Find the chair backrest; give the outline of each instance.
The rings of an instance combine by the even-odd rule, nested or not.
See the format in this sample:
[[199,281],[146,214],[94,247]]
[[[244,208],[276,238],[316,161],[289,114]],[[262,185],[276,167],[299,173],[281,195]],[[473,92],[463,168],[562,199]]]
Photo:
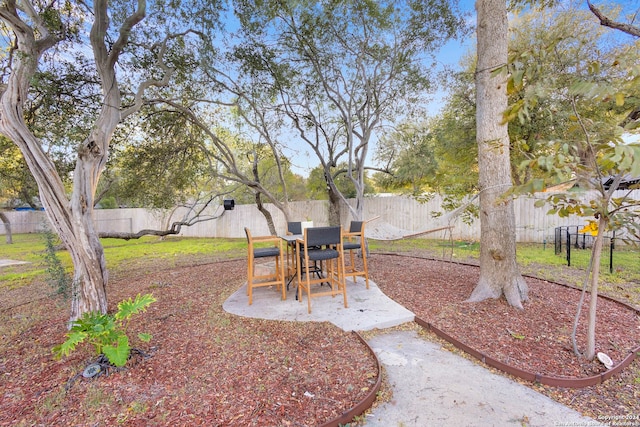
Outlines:
[[362,233],[364,226],[364,222],[362,221],[351,221],[350,226],[349,232],[352,233]]
[[316,227],[306,228],[304,231],[305,241],[308,246],[318,246],[340,244],[341,242],[341,227],[337,226],[335,227],[330,226],[326,227]]
[[287,231],[291,234],[302,234],[302,227],[301,222],[288,222],[287,225]]

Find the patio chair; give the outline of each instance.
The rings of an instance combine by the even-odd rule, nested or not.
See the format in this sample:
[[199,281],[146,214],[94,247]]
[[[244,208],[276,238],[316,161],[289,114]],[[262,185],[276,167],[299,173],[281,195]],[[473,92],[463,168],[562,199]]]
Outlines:
[[[282,247],[282,239],[277,236],[262,236],[256,237],[252,236],[250,230],[245,227],[244,229],[247,237],[248,247],[247,256],[248,260],[247,281],[247,293],[250,306],[252,303],[253,289],[257,287],[276,286],[282,293],[282,300],[286,300],[286,292],[283,257],[285,254]],[[255,269],[255,258],[273,258],[275,261],[275,271],[268,273],[256,274]]]
[[[348,251],[349,264],[345,263],[345,276],[353,278],[354,283],[356,283],[356,276],[360,276],[364,277],[367,289],[369,289],[369,283],[367,259],[367,250],[364,231],[365,227],[365,221],[352,221],[350,224],[349,231],[343,233],[343,248],[346,254]],[[362,269],[359,269],[356,263],[356,253],[359,252],[362,258]]]
[[287,234],[295,235],[298,234],[302,235],[302,223],[300,222],[288,222],[287,225]]
[[[287,275],[292,278],[297,274],[298,264],[298,257],[295,256],[296,248],[295,241],[287,245]],[[302,222],[287,222],[287,235],[303,235],[303,230],[304,230]],[[316,274],[320,278],[319,273],[321,269],[315,261],[313,265],[309,271]],[[287,291],[290,282],[290,280],[287,284]],[[296,293],[296,299],[298,297]]]
[[[307,292],[308,308],[308,313],[311,313],[311,297],[343,295],[345,309],[348,307],[346,289],[344,278],[344,262],[342,244],[342,231],[340,227],[312,227],[305,229],[303,242],[297,241],[296,250],[299,255],[299,267],[297,271],[298,285],[298,300],[302,300],[303,291]],[[328,283],[330,290],[312,292],[311,285]],[[315,279],[312,273],[313,266],[319,261],[323,265],[322,274],[318,273]],[[302,280],[303,269],[306,274]]]

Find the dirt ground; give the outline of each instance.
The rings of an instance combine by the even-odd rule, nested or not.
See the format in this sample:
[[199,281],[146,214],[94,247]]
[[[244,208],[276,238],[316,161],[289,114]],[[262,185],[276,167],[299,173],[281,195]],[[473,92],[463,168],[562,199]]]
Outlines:
[[[362,399],[377,381],[375,358],[353,333],[346,333],[327,323],[299,323],[240,318],[222,311],[222,303],[246,281],[246,261],[242,259],[171,267],[161,261],[124,274],[114,274],[108,290],[112,311],[119,300],[150,292],[159,300],[145,313],[133,319],[129,329],[131,337],[143,331],[154,335],[150,343],[133,342],[145,353],[136,355],[125,368],[90,380],[77,376],[95,357],[86,346],[59,362],[52,357],[51,348],[63,341],[69,304],[49,296],[50,288],[40,282],[20,289],[2,289],[0,296],[0,372],[2,376],[0,426],[42,425],[107,426],[116,425],[314,426],[336,417]],[[473,304],[464,303],[477,279],[478,267],[391,255],[371,254],[370,275],[383,292],[421,317],[462,341],[509,364],[534,372],[578,378],[605,370],[599,362],[587,361],[573,355],[570,334],[579,292],[544,280],[528,279],[530,298],[523,311],[515,310],[499,299]],[[579,389],[564,389],[527,384],[588,416],[640,414],[640,366],[636,360],[624,373],[600,385]],[[604,351],[616,362],[640,343],[640,322],[636,312],[614,302],[599,301],[598,351]],[[584,320],[577,341],[584,348]]]

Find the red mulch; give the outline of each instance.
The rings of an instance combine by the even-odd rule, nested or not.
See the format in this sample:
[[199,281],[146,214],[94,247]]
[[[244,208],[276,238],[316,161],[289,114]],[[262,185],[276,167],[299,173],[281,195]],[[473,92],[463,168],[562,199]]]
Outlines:
[[[130,337],[143,330],[154,335],[150,344],[137,343],[138,347],[150,354],[150,358],[135,357],[125,370],[89,380],[80,378],[66,391],[64,386],[93,359],[87,347],[61,362],[52,359],[51,348],[62,341],[68,306],[46,297],[47,285],[0,292],[0,372],[2,379],[0,406],[0,426],[29,425],[109,425],[314,426],[336,417],[364,398],[377,379],[374,358],[354,334],[344,332],[327,323],[294,323],[242,318],[223,312],[221,303],[245,281],[245,260],[236,260],[164,270],[160,263],[155,272],[116,278],[110,285],[109,298],[113,309],[119,300],[150,291],[158,299],[145,314],[133,319]],[[525,370],[557,376],[581,377],[604,371],[603,365],[576,357],[571,350],[570,333],[580,292],[541,280],[527,279],[531,295],[522,312],[508,306],[502,299],[473,304],[465,303],[478,278],[478,267],[374,253],[369,259],[371,278],[390,296],[425,320],[484,353]],[[536,389],[590,416],[640,414],[639,367],[635,361],[627,372],[602,384],[584,389],[561,389],[529,384]],[[597,351],[604,351],[616,362],[640,343],[640,322],[636,313],[618,304],[602,300],[598,308]],[[580,323],[579,344],[584,347],[584,319]]]
[[[525,303],[525,310],[520,310],[510,307],[504,299],[486,301],[479,303],[465,303],[479,278],[479,268],[475,266],[405,257],[376,255],[372,263],[370,275],[386,294],[428,322],[474,348],[503,362],[527,371],[559,377],[578,378],[593,375],[607,370],[598,360],[590,361],[574,355],[571,339],[571,333],[580,295],[579,290],[542,280],[526,278],[529,289],[529,301]],[[640,319],[635,311],[630,310],[610,300],[600,298],[597,309],[597,352],[601,351],[610,356],[614,362],[622,360],[633,349],[640,345]],[[582,351],[586,342],[586,321],[589,294],[587,294],[576,338]]]

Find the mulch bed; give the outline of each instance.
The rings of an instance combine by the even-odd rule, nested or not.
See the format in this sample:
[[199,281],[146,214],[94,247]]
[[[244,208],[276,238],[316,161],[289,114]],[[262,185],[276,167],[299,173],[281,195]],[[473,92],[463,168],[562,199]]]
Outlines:
[[[465,302],[473,290],[479,278],[479,268],[475,266],[406,257],[376,255],[372,261],[371,276],[386,294],[435,326],[474,348],[503,362],[531,372],[569,378],[589,376],[606,371],[604,365],[597,360],[591,361],[575,356],[571,340],[571,333],[580,295],[578,290],[547,281],[528,278],[529,298],[524,310],[513,309],[503,299],[472,303]],[[610,356],[614,362],[622,360],[633,349],[640,345],[640,319],[635,311],[630,310],[611,300],[600,299],[598,303],[597,322],[597,350]],[[576,341],[585,349],[588,296],[582,311]]]
[[[584,378],[607,370],[597,359],[590,361],[574,354],[571,339],[573,324],[580,296],[580,290],[544,280],[526,278],[529,289],[529,301],[524,304],[524,310],[513,309],[502,299],[473,303],[466,302],[479,278],[478,266],[403,256],[374,254],[370,259],[370,276],[386,294],[413,312],[419,317],[463,343],[501,362],[529,372],[564,378]],[[581,389],[566,389],[527,383],[533,387],[585,414],[596,417],[603,415],[640,415],[639,362],[637,358],[626,371],[602,384]],[[635,310],[614,301],[600,298],[598,302],[596,337],[596,351],[606,353],[616,364],[640,345],[640,318]],[[577,332],[577,341],[580,352],[586,345],[586,315],[589,294],[587,294]]]
[[[241,318],[222,311],[222,303],[245,282],[245,259],[168,269],[160,260],[156,267],[116,278],[110,283],[109,296],[112,308],[122,299],[151,291],[158,300],[146,313],[133,319],[130,337],[142,331],[153,334],[152,343],[134,343],[152,357],[136,357],[125,370],[89,380],[80,378],[66,391],[67,382],[95,358],[87,351],[76,351],[68,359],[54,361],[50,349],[63,340],[68,306],[48,297],[46,284],[19,290],[3,290],[0,299],[0,373],[3,377],[0,404],[0,426],[31,425],[105,425],[314,426],[335,418],[364,398],[377,380],[375,359],[354,334],[341,331],[329,323],[300,323]],[[580,292],[542,280],[528,279],[530,298],[522,312],[510,307],[501,299],[471,304],[464,302],[477,282],[478,267],[394,255],[372,254],[369,260],[371,278],[390,296],[420,317],[476,349],[512,365],[533,372],[570,377],[588,376],[605,370],[600,363],[574,356],[569,336]],[[635,361],[626,372],[600,385],[577,390],[528,385],[590,416],[640,414],[639,367]],[[636,313],[619,304],[602,299],[598,308],[597,351],[605,351],[615,362],[640,343],[640,322]],[[581,320],[578,340],[583,348],[585,319]]]

